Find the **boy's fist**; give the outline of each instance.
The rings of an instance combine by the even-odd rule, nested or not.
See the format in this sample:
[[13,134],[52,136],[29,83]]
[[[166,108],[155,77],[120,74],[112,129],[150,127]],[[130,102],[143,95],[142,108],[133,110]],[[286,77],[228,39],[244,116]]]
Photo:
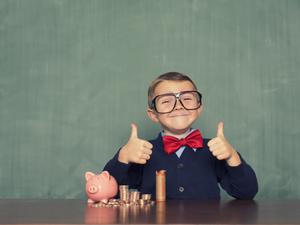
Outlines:
[[226,160],[229,166],[238,166],[241,162],[241,160],[238,154],[227,140],[224,135],[224,124],[223,122],[219,122],[217,130],[217,136],[209,141],[208,144],[209,149],[215,157],[219,160]]
[[153,145],[149,142],[145,140],[138,138],[138,134],[137,127],[136,125],[132,123],[131,126],[131,134],[127,143],[127,144],[122,147],[119,153],[119,155],[118,160],[123,163],[127,164],[131,162],[134,163],[145,164],[150,158],[151,153],[152,155],[152,151]]

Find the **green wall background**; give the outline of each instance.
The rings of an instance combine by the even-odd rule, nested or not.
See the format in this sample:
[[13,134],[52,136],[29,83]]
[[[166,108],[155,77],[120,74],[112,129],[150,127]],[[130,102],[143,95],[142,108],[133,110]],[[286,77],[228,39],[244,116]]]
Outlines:
[[255,170],[259,180],[260,189],[257,199],[291,199],[300,197],[299,161],[300,157],[300,108],[299,104],[300,90],[300,0],[294,0],[193,0],[98,0],[1,0],[0,6],[0,198],[85,198],[84,187],[84,171],[100,172],[105,164],[127,140],[130,132],[130,123],[135,122],[139,128],[139,136],[146,139],[154,138],[160,130],[158,126],[151,123],[145,114],[148,84],[157,76],[168,71],[178,71],[191,75],[204,97],[205,110],[195,127],[199,127],[207,138],[216,135],[217,123],[222,119],[225,124],[225,135]]

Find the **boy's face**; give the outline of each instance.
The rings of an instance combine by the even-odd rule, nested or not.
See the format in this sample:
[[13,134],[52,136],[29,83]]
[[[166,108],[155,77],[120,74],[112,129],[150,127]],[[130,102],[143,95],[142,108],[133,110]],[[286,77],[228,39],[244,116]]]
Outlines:
[[[184,133],[190,129],[192,125],[200,115],[203,108],[202,104],[200,108],[192,110],[186,110],[177,99],[176,105],[173,111],[168,113],[162,114],[156,112],[155,110],[148,108],[147,113],[150,118],[153,122],[160,123],[163,128],[165,133],[168,134],[179,135]],[[159,95],[170,93],[179,93],[185,91],[191,91],[195,90],[193,84],[188,81],[162,81],[157,85],[155,89],[153,98]]]

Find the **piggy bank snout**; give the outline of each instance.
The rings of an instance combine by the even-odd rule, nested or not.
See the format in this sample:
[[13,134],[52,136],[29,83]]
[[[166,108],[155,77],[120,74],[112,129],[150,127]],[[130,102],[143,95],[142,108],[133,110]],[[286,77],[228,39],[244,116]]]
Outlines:
[[98,192],[98,187],[95,185],[90,185],[88,188],[88,192],[93,194]]

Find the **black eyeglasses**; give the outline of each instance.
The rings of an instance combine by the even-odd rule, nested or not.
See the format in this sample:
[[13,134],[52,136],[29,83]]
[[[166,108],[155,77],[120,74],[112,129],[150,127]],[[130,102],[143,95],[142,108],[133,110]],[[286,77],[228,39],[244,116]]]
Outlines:
[[159,95],[154,98],[151,103],[151,108],[152,108],[157,112],[162,114],[171,112],[175,109],[177,101],[177,99],[186,110],[194,110],[200,108],[202,101],[201,103],[202,95],[197,91],[182,91],[184,92],[174,93],[170,93]]

